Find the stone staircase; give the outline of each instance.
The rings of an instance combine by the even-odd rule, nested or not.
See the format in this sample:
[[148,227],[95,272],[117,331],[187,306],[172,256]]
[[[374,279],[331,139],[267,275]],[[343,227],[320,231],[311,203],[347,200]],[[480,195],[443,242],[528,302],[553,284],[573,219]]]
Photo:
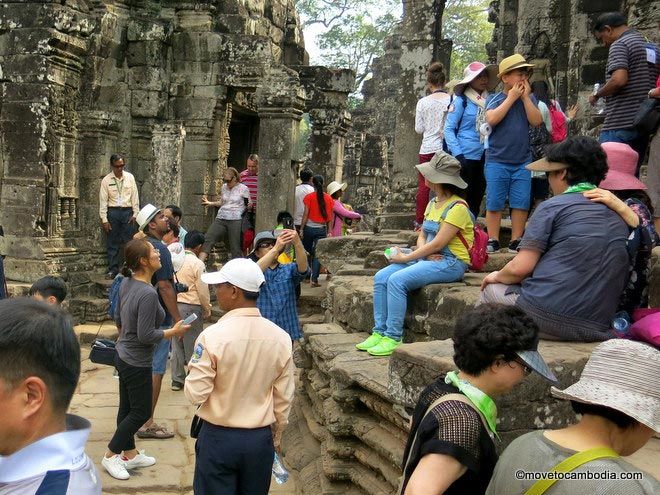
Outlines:
[[[405,323],[404,342],[390,358],[378,358],[356,350],[355,344],[366,338],[373,325],[372,306],[373,274],[386,263],[382,250],[391,245],[410,246],[416,236],[411,233],[387,230],[378,235],[361,233],[347,237],[321,240],[317,249],[321,261],[333,273],[323,303],[325,317],[322,323],[304,324],[304,337],[296,351],[296,363],[299,368],[299,383],[290,427],[286,431],[283,443],[286,463],[300,474],[302,494],[392,494],[396,492],[411,412],[421,391],[440,375],[454,369],[451,333],[456,317],[474,305],[484,273],[468,273],[461,283],[431,285],[411,294]],[[498,428],[502,441],[497,447],[501,452],[514,438],[530,430],[562,427],[574,421],[575,417],[568,403],[551,398],[548,383],[533,373],[510,394],[497,400],[499,413]],[[575,382],[595,344],[542,341],[540,351],[557,376],[562,388]],[[652,292],[655,306],[660,302],[660,248],[654,252],[656,260]],[[491,256],[486,272],[500,268],[514,255],[502,251]],[[651,452],[657,452],[660,440],[654,438]]]

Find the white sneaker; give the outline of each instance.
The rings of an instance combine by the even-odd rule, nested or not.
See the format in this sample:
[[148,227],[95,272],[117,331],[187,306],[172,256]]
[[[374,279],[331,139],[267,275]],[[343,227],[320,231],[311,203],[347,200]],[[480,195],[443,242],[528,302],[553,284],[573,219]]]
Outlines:
[[112,477],[120,480],[124,480],[129,479],[130,476],[125,467],[125,464],[120,455],[113,455],[112,457],[108,458],[104,456],[101,463],[105,469]]
[[144,454],[144,451],[138,451],[138,453],[133,459],[121,461],[124,463],[126,469],[132,469],[153,466],[156,462],[156,458],[148,456]]

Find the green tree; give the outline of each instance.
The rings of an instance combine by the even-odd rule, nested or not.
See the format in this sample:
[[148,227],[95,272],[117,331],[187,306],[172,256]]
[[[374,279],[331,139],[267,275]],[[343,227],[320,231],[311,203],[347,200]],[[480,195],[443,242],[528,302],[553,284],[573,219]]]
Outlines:
[[384,53],[384,39],[392,33],[399,19],[400,0],[297,0],[296,6],[305,28],[315,24],[321,25],[326,29],[318,35],[317,40],[321,53],[320,62],[326,65],[353,69],[356,73],[355,91],[359,89],[362,83],[371,73],[371,61]]
[[451,39],[453,43],[450,72],[450,78],[462,78],[462,70],[472,61],[487,62],[487,55],[485,46],[491,39],[494,26],[487,21],[489,0],[447,0],[443,17],[443,38]]

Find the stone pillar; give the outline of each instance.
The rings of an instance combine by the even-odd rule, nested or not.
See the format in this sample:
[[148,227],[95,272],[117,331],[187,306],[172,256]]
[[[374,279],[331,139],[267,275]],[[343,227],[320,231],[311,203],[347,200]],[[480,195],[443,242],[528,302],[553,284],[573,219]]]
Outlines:
[[181,195],[182,173],[182,159],[186,132],[182,125],[171,124],[159,125],[153,126],[151,143],[153,159],[148,180],[142,185],[142,204],[151,203],[159,207],[163,207],[169,204],[179,204]]
[[294,151],[300,120],[304,109],[305,93],[295,72],[288,69],[271,67],[265,71],[263,85],[258,88],[256,94],[259,111],[259,143],[260,165],[258,179],[258,196],[256,218],[256,232],[273,228],[278,210],[293,210],[296,179],[294,167]]
[[426,94],[426,69],[432,61],[441,61],[448,71],[451,51],[451,41],[441,39],[441,24],[445,0],[404,0],[404,17],[401,29],[400,74],[398,108],[396,120],[394,157],[393,162],[393,189],[399,190],[409,188],[416,188],[416,170],[414,166],[417,162],[421,137],[414,131],[415,110],[417,101]]

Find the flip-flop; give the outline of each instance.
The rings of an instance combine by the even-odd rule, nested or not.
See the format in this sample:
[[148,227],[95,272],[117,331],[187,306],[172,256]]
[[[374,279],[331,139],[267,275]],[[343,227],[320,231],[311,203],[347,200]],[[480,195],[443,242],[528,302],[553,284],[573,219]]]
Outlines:
[[166,439],[174,437],[174,433],[171,432],[165,427],[160,426],[156,424],[153,424],[143,430],[139,430],[136,434],[138,438],[145,439]]

